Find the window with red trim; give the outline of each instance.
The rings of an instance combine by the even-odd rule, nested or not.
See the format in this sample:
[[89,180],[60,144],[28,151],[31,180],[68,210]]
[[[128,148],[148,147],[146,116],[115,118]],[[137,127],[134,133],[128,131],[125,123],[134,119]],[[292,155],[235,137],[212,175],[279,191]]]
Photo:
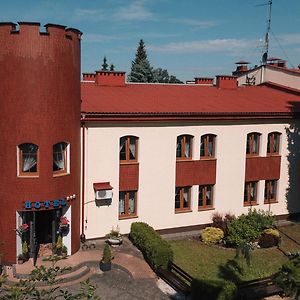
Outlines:
[[134,136],[125,136],[120,138],[119,155],[120,153],[120,162],[137,162],[138,158],[138,138]]
[[264,197],[264,201],[267,205],[267,203],[277,202],[276,196],[277,192],[277,180],[266,180],[265,183]]
[[201,136],[200,155],[200,159],[203,158],[214,158],[215,156],[215,140],[216,136],[212,134],[209,134]]
[[278,155],[279,153],[280,142],[280,138],[281,134],[277,132],[272,132],[268,134],[267,151],[267,155]]
[[176,154],[177,159],[191,159],[192,157],[192,141],[193,137],[190,135],[181,135],[177,137]]
[[191,187],[176,187],[175,190],[175,210],[176,212],[181,211],[190,210],[190,201]]
[[249,156],[257,156],[259,155],[260,139],[261,134],[256,132],[252,133],[249,133],[247,136],[246,153]]
[[119,218],[126,218],[135,217],[137,214],[137,207],[136,209],[137,201],[137,191],[120,191],[119,194]]
[[245,182],[244,193],[244,204],[245,206],[252,205],[256,205],[257,203],[257,190],[258,182]]
[[201,185],[199,186],[198,201],[198,208],[201,209],[206,209],[213,208],[213,185]]

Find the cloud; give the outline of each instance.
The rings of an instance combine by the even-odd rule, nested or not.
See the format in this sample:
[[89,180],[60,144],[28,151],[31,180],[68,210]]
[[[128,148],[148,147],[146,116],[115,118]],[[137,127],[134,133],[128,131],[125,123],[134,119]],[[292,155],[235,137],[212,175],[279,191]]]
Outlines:
[[186,25],[200,28],[201,29],[206,29],[217,26],[218,24],[218,22],[216,21],[203,21],[192,19],[169,19],[170,22]]
[[105,42],[116,40],[121,40],[124,38],[120,36],[105,35],[101,34],[89,33],[85,33],[82,38],[84,42],[92,43]]
[[216,52],[241,52],[242,50],[246,50],[250,48],[254,48],[255,41],[251,40],[243,39],[216,39],[212,40],[205,40],[195,41],[181,42],[177,43],[173,42],[168,44],[157,46],[153,45],[149,45],[147,48],[152,51],[162,52],[177,53],[183,53]]
[[91,21],[99,21],[107,19],[105,10],[101,9],[76,9],[74,12],[74,17],[76,21],[82,21],[86,20]]
[[153,15],[150,11],[146,9],[145,5],[145,1],[141,0],[135,0],[128,6],[120,8],[117,12],[113,15],[115,19],[131,21],[132,20],[138,20],[142,21],[143,20],[147,20],[152,19]]
[[279,36],[279,40],[282,44],[287,45],[296,45],[300,44],[300,33],[293,33],[291,34],[284,34]]

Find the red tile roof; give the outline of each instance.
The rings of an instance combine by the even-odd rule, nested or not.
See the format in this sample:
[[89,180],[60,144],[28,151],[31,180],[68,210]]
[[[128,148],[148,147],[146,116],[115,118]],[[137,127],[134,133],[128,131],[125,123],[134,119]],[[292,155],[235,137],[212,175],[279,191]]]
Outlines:
[[151,118],[151,116],[159,116],[164,117],[178,115],[186,115],[186,117],[199,116],[219,115],[224,117],[231,115],[241,115],[245,116],[254,115],[265,115],[269,117],[276,114],[281,117],[288,116],[292,113],[296,113],[300,112],[300,94],[276,89],[266,86],[251,86],[239,87],[235,89],[219,89],[214,86],[186,85],[156,84],[128,84],[124,87],[118,87],[100,86],[91,82],[81,82],[82,112],[87,114],[89,118],[104,118],[110,116],[111,118],[131,115],[136,118],[144,116]]

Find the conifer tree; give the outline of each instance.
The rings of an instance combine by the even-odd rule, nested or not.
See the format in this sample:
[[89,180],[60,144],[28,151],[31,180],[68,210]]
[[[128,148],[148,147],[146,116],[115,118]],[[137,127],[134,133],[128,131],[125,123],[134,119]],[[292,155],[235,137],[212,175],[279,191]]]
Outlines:
[[143,39],[141,39],[139,43],[139,45],[136,52],[135,58],[132,62],[131,71],[129,75],[128,76],[128,81],[133,82],[152,82],[153,79],[152,68],[148,60],[145,45]]
[[108,69],[109,64],[108,66],[107,61],[106,56],[105,55],[103,59],[103,64],[101,65],[102,69],[100,70],[107,71]]
[[114,71],[115,69],[115,67],[112,63],[110,66],[110,71]]

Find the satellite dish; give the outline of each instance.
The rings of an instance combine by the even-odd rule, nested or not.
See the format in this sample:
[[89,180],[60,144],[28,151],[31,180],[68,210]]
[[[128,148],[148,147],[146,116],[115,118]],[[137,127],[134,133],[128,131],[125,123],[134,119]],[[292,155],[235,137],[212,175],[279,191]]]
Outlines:
[[267,56],[268,56],[267,52],[265,52],[262,57],[262,63],[265,64],[267,63]]

